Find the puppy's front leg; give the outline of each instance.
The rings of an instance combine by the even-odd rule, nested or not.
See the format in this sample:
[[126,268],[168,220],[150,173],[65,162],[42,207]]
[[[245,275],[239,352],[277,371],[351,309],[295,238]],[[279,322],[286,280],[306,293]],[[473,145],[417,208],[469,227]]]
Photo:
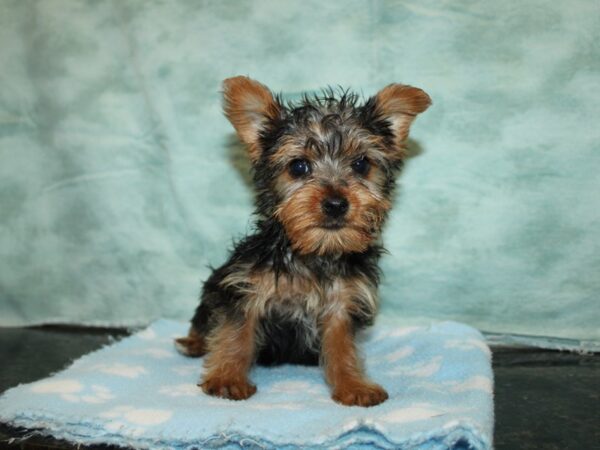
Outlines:
[[351,319],[347,312],[338,310],[327,315],[324,319],[322,325],[322,361],[324,365],[326,379],[332,388],[332,397],[336,402],[350,406],[373,406],[381,403],[388,398],[388,394],[381,386],[368,380],[364,374],[357,353],[354,341]]
[[208,340],[208,354],[205,361],[205,373],[200,386],[206,394],[236,400],[247,399],[256,392],[256,388],[248,379],[248,373],[254,360],[255,344],[255,333],[256,321],[254,317],[248,316],[242,321],[227,321],[215,330]]

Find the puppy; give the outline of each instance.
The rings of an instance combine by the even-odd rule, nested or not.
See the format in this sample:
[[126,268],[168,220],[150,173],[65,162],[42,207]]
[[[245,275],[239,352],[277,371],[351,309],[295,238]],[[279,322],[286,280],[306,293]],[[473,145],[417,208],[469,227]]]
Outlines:
[[236,400],[246,399],[257,391],[247,376],[252,364],[321,364],[335,401],[345,405],[374,406],[386,400],[388,395],[382,387],[366,378],[355,345],[355,332],[373,323],[378,306],[377,289],[379,279],[378,260],[383,250],[380,243],[381,230],[391,206],[391,197],[404,157],[403,143],[416,116],[426,110],[431,103],[429,96],[419,88],[393,83],[363,102],[353,92],[328,89],[295,103],[285,103],[265,86],[247,77],[239,76],[223,81],[224,111],[247,150],[253,169],[253,179],[256,190],[256,231],[240,241],[225,264],[214,270],[206,282],[188,336],[177,340],[179,351],[190,356],[206,356],[204,375],[200,385],[205,394]]

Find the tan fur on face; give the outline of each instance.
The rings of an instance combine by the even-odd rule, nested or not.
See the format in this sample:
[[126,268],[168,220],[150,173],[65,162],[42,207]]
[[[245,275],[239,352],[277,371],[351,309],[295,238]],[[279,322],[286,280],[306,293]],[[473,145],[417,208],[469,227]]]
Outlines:
[[243,76],[237,76],[223,81],[224,109],[225,114],[236,130],[239,137],[248,147],[249,155],[252,161],[256,161],[259,156],[258,140],[260,131],[266,122],[275,118],[280,114],[280,108],[267,87],[258,82]]
[[322,201],[330,194],[331,188],[324,186],[315,182],[308,183],[298,189],[285,199],[276,212],[277,219],[282,223],[291,242],[292,248],[302,254],[314,253],[321,255],[365,251],[377,236],[385,214],[391,206],[388,200],[377,196],[362,183],[357,181],[351,181],[347,186],[338,188],[337,192],[348,200],[350,206],[346,219],[347,226],[337,230],[330,230],[319,227],[324,220],[321,208]]
[[[287,138],[269,158],[274,167],[287,167],[295,159],[305,159],[311,163],[314,172],[307,178],[293,178],[286,169],[275,179],[274,188],[282,199],[275,213],[275,217],[282,223],[291,242],[292,248],[302,254],[312,253],[322,255],[364,251],[377,238],[384,218],[391,205],[390,200],[381,194],[381,188],[386,182],[384,173],[377,166],[384,166],[389,158],[401,158],[402,154],[398,150],[390,151],[385,147],[381,140],[354,124],[355,128],[345,136],[343,146],[338,154],[331,156],[325,151],[306,144],[304,140]],[[346,218],[347,226],[337,230],[330,230],[320,227],[325,219],[321,209],[322,201],[331,194],[340,194],[348,200],[350,207]],[[366,176],[357,176],[351,168],[351,164],[359,157],[367,157],[371,164],[371,169]],[[328,132],[318,123],[313,123],[308,126],[314,135],[308,136],[317,139]]]

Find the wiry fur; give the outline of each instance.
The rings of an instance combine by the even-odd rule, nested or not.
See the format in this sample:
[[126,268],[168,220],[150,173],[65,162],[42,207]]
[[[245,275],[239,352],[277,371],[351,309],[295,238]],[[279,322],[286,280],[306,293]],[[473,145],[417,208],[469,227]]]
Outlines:
[[[201,301],[193,318],[189,336],[177,340],[181,352],[193,356],[207,354],[202,388],[208,394],[235,399],[247,398],[257,390],[246,377],[252,363],[273,364],[287,363],[322,364],[335,400],[343,404],[369,406],[382,402],[388,397],[383,388],[365,379],[354,344],[355,331],[372,323],[377,310],[378,262],[382,249],[379,243],[381,229],[391,206],[391,197],[404,155],[402,146],[414,117],[429,106],[430,98],[420,89],[397,84],[390,85],[362,104],[358,96],[348,91],[328,89],[315,96],[304,96],[300,103],[285,103],[261,84],[246,77],[236,77],[224,81],[224,110],[247,149],[253,165],[256,193],[256,231],[237,244],[228,261],[214,271],[204,285]],[[292,169],[296,161],[305,162],[310,171],[299,175]]]

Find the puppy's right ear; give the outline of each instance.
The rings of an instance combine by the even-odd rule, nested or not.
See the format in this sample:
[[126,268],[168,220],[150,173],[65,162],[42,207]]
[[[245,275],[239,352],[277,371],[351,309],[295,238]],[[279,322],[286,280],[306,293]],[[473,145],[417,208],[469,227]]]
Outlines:
[[258,144],[260,133],[268,122],[279,117],[281,113],[281,107],[275,99],[267,87],[256,81],[244,76],[237,76],[223,81],[223,102],[224,113],[234,127],[241,141],[247,145],[250,158],[254,164],[258,159],[260,151]]

